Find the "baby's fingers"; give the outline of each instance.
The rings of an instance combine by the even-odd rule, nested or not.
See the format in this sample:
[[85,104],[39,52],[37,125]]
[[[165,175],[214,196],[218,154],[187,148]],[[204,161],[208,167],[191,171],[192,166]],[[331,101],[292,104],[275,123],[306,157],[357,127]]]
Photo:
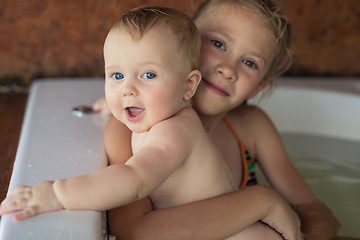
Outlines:
[[99,112],[103,115],[106,116],[111,114],[111,112],[107,104],[105,97],[102,98],[97,100],[93,105],[93,109],[95,112]]
[[39,208],[36,206],[31,206],[29,207],[24,209],[24,210],[17,213],[13,216],[13,219],[16,221],[21,221],[34,216],[38,214],[39,214]]
[[0,215],[4,215],[12,212],[25,209],[28,206],[31,195],[30,187],[25,186],[21,186],[13,190],[5,200],[1,203],[0,210]]

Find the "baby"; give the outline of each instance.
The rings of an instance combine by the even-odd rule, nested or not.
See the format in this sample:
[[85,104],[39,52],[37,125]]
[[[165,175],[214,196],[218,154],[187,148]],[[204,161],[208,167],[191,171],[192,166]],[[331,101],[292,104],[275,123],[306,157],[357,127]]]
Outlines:
[[225,163],[205,131],[196,113],[191,107],[191,100],[201,79],[201,75],[199,71],[201,40],[196,26],[184,14],[172,9],[150,7],[137,9],[128,13],[116,23],[107,36],[104,47],[106,84],[105,85],[106,99],[113,116],[126,125],[132,132],[132,145],[133,157],[129,159],[124,167],[129,169],[121,182],[127,182],[125,188],[138,191],[132,193],[145,198],[149,193],[156,208],[165,208],[215,196],[236,189],[228,171]]
[[196,27],[188,17],[174,9],[155,7],[142,7],[130,11],[114,24],[105,41],[104,48],[105,70],[105,90],[107,103],[114,117],[125,124],[132,132],[132,146],[133,156],[124,164],[112,165],[88,175],[54,181],[41,182],[32,187],[22,186],[13,190],[3,202],[0,209],[1,214],[21,210],[14,215],[15,220],[22,220],[41,213],[66,209],[108,210],[143,198],[150,195],[155,208],[159,209],[183,204],[208,198],[233,191],[237,188],[221,155],[211,141],[195,111],[191,108],[191,100],[201,79],[201,74],[198,70],[200,62],[200,36]]

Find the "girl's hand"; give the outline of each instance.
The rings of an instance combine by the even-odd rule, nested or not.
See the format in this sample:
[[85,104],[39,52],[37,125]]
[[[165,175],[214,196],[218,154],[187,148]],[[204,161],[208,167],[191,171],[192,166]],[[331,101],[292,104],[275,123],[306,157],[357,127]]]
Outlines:
[[93,105],[93,109],[95,112],[99,112],[103,115],[110,115],[111,113],[111,112],[107,104],[105,97],[98,99]]
[[303,235],[300,228],[300,220],[297,214],[293,210],[287,202],[278,194],[273,191],[272,192],[273,197],[277,198],[277,200],[273,202],[274,206],[270,208],[270,211],[266,218],[261,219],[261,221],[267,224],[274,229],[279,233],[280,233],[285,240],[303,240]]
[[316,200],[310,203],[294,205],[293,207],[300,217],[301,221],[301,228],[305,235],[305,240],[323,240],[332,239],[337,236],[337,232],[340,227],[340,223],[339,222],[332,213],[330,209],[320,200]]
[[32,187],[26,186],[20,186],[13,190],[1,204],[0,209],[0,215],[3,215],[17,211],[20,211],[13,216],[15,221],[20,221],[32,217],[41,213],[56,211],[63,209],[63,205],[59,202],[53,189],[53,181],[48,181],[44,182],[40,182]]

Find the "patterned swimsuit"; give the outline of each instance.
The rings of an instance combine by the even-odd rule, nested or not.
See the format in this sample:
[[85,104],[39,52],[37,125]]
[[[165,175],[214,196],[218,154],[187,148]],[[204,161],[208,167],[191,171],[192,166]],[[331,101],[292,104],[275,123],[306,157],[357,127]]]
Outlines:
[[251,157],[249,153],[246,149],[244,145],[239,137],[236,132],[228,118],[225,115],[224,120],[229,129],[233,134],[239,144],[243,166],[243,177],[241,182],[240,189],[244,188],[248,186],[256,185],[257,181],[254,169],[254,164],[255,162]]

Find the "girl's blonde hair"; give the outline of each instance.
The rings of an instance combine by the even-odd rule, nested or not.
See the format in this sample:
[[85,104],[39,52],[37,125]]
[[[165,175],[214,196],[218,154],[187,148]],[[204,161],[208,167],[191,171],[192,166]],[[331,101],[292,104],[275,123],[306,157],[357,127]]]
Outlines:
[[276,52],[270,67],[264,79],[270,84],[274,81],[271,81],[276,78],[286,71],[291,65],[292,60],[291,43],[291,33],[290,26],[288,22],[281,12],[279,8],[270,0],[207,0],[201,4],[199,8],[196,12],[193,18],[195,22],[201,18],[215,8],[222,4],[230,4],[239,7],[253,10],[257,12],[269,25],[273,31],[276,38],[277,46]]
[[143,35],[153,27],[160,27],[171,30],[178,42],[179,50],[185,53],[185,59],[189,61],[190,65],[190,70],[195,70],[200,68],[200,60],[201,38],[197,28],[189,17],[177,10],[165,7],[151,6],[141,7],[133,9],[125,14],[114,24],[113,28],[122,28],[129,32],[133,39],[137,40],[141,39]]

